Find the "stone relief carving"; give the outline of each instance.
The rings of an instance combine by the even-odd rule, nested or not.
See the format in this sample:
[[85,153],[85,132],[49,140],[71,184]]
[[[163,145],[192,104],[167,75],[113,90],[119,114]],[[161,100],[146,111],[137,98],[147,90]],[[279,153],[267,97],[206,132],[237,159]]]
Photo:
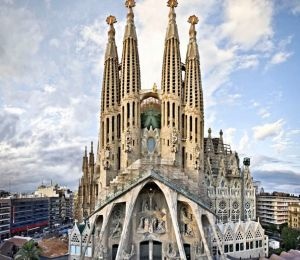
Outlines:
[[176,153],[178,152],[178,132],[176,128],[173,128],[171,135],[171,152]]
[[129,253],[124,250],[123,251],[122,256],[123,254],[123,258],[121,259],[127,260],[131,259],[134,254],[135,256],[135,252],[134,245],[131,246],[131,251]]
[[154,217],[141,217],[139,223],[138,229],[137,232],[140,233],[153,233],[162,234],[166,232],[165,223],[165,221],[156,217],[152,216]]
[[178,251],[176,246],[175,243],[168,243],[167,246],[165,253],[165,255],[168,257],[166,258],[171,260],[180,259],[180,257],[178,257],[179,253],[179,251]]
[[112,222],[110,232],[111,237],[114,238],[118,238],[121,236],[122,228],[123,225],[122,225],[124,217],[124,207],[121,206],[121,205],[117,205],[113,212],[112,218]]
[[105,259],[108,255],[107,249],[105,249],[103,245],[100,243],[98,243],[98,245],[95,250],[95,253],[96,259]]
[[155,192],[156,191],[152,191],[148,192],[148,197],[144,198],[141,203],[141,210],[139,214],[138,215],[137,224],[138,222],[137,233],[146,234],[162,234],[166,232],[166,221],[167,213],[165,208],[160,209],[158,206],[157,202],[153,199]]
[[201,155],[201,153],[199,145],[196,145],[195,150],[194,158],[195,157],[194,167],[196,170],[200,170],[201,161],[200,163]]
[[132,135],[130,130],[128,129],[127,129],[125,137],[125,152],[130,153],[132,150]]
[[110,149],[110,148],[108,145],[105,150],[103,164],[105,170],[108,170],[109,169],[111,165],[110,160],[110,152],[111,154]]
[[202,256],[204,253],[204,245],[202,241],[199,241],[201,242],[195,244],[194,249],[195,254],[196,258]]
[[181,233],[186,236],[190,236],[190,237],[194,236],[193,225],[193,219],[192,214],[188,211],[187,207],[182,207],[180,211],[180,217],[181,229]]

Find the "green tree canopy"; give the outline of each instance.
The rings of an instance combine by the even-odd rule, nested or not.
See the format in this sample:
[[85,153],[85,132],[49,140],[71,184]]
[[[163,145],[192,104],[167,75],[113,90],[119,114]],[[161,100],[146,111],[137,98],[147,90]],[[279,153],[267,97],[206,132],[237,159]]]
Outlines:
[[22,247],[17,253],[15,257],[16,260],[39,260],[40,258],[41,250],[38,246],[36,242],[33,240],[29,240],[31,241],[26,242]]
[[281,235],[281,239],[282,238],[285,250],[287,251],[291,249],[296,249],[298,245],[300,242],[300,231],[287,227],[283,227]]

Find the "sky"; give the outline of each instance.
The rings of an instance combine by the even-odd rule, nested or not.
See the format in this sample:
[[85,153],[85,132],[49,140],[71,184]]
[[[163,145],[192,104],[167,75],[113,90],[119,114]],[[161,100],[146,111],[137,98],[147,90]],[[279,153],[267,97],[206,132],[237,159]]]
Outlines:
[[[76,189],[80,178],[84,146],[98,141],[101,85],[108,26],[105,21],[108,15],[116,15],[118,22],[115,26],[118,51],[121,58],[122,42],[126,18],[126,11],[123,0],[0,0],[0,189],[22,192],[34,191],[39,184],[53,182]],[[254,179],[260,181],[266,191],[279,191],[300,194],[300,118],[299,114],[300,86],[300,0],[178,0],[177,15],[182,61],[185,60],[189,26],[187,19],[192,13],[199,17],[197,38],[200,52],[205,111],[205,133],[210,126],[214,137],[218,137],[221,128],[224,133],[224,141],[243,158],[251,157],[251,171]],[[141,66],[142,88],[150,89],[155,82],[160,87],[164,40],[168,17],[167,1],[149,0],[138,0],[134,9],[137,31]]]

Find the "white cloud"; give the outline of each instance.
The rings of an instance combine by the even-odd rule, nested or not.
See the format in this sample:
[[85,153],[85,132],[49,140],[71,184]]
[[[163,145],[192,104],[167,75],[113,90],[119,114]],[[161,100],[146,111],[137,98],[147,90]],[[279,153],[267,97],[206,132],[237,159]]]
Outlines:
[[262,119],[266,119],[266,118],[270,117],[271,114],[270,113],[268,110],[269,109],[264,108],[260,108],[258,112],[258,115],[261,116]]
[[56,88],[54,86],[47,84],[46,84],[44,88],[44,91],[48,93],[52,93],[56,91]]
[[268,39],[273,36],[272,23],[273,9],[272,2],[267,0],[251,0],[245,1],[231,0],[227,0],[224,5],[225,9],[225,22],[222,27],[222,33],[224,37],[228,37],[232,39],[232,41],[238,44],[243,48],[247,49],[252,47],[256,45],[259,41]]
[[284,120],[282,119],[279,120],[273,123],[265,124],[260,126],[256,126],[252,128],[254,133],[254,138],[257,140],[265,140],[266,138],[273,137],[279,135],[282,130],[284,124]]
[[2,36],[0,39],[0,77],[2,80],[7,79],[12,79],[16,80],[19,76],[23,76],[28,71],[33,68],[33,56],[38,52],[40,44],[43,38],[42,32],[38,22],[36,20],[31,12],[23,8],[18,9],[10,6],[2,6],[0,12],[0,35]]
[[291,3],[291,9],[293,14],[296,15],[300,14],[300,4],[299,0],[291,0],[290,5]]
[[58,48],[60,46],[60,42],[57,38],[53,38],[49,41],[49,45],[53,47]]
[[234,140],[234,136],[236,132],[236,129],[234,128],[228,128],[223,131],[224,135],[224,143],[229,144],[234,151],[236,147],[235,148]]
[[272,56],[270,63],[274,65],[277,64],[285,62],[292,54],[292,53],[280,51],[280,52],[277,53]]
[[23,114],[25,111],[23,108],[10,106],[4,106],[4,109],[3,110],[8,113],[12,114],[19,115]]
[[239,151],[244,152],[245,152],[245,151],[249,146],[249,136],[247,132],[248,131],[244,131],[243,135],[239,142]]

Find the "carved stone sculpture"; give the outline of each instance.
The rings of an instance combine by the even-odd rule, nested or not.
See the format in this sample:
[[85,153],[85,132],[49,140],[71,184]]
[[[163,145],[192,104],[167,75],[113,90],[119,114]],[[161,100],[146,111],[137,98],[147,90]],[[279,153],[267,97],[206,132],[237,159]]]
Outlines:
[[178,133],[176,129],[177,128],[173,128],[171,136],[171,152],[176,153],[178,152]]
[[125,148],[125,152],[130,153],[132,150],[132,135],[130,130],[128,128],[126,132]]
[[131,250],[128,254],[124,249],[123,252],[123,258],[121,259],[127,260],[131,259],[134,254],[135,256],[135,252],[134,245],[131,246]]

